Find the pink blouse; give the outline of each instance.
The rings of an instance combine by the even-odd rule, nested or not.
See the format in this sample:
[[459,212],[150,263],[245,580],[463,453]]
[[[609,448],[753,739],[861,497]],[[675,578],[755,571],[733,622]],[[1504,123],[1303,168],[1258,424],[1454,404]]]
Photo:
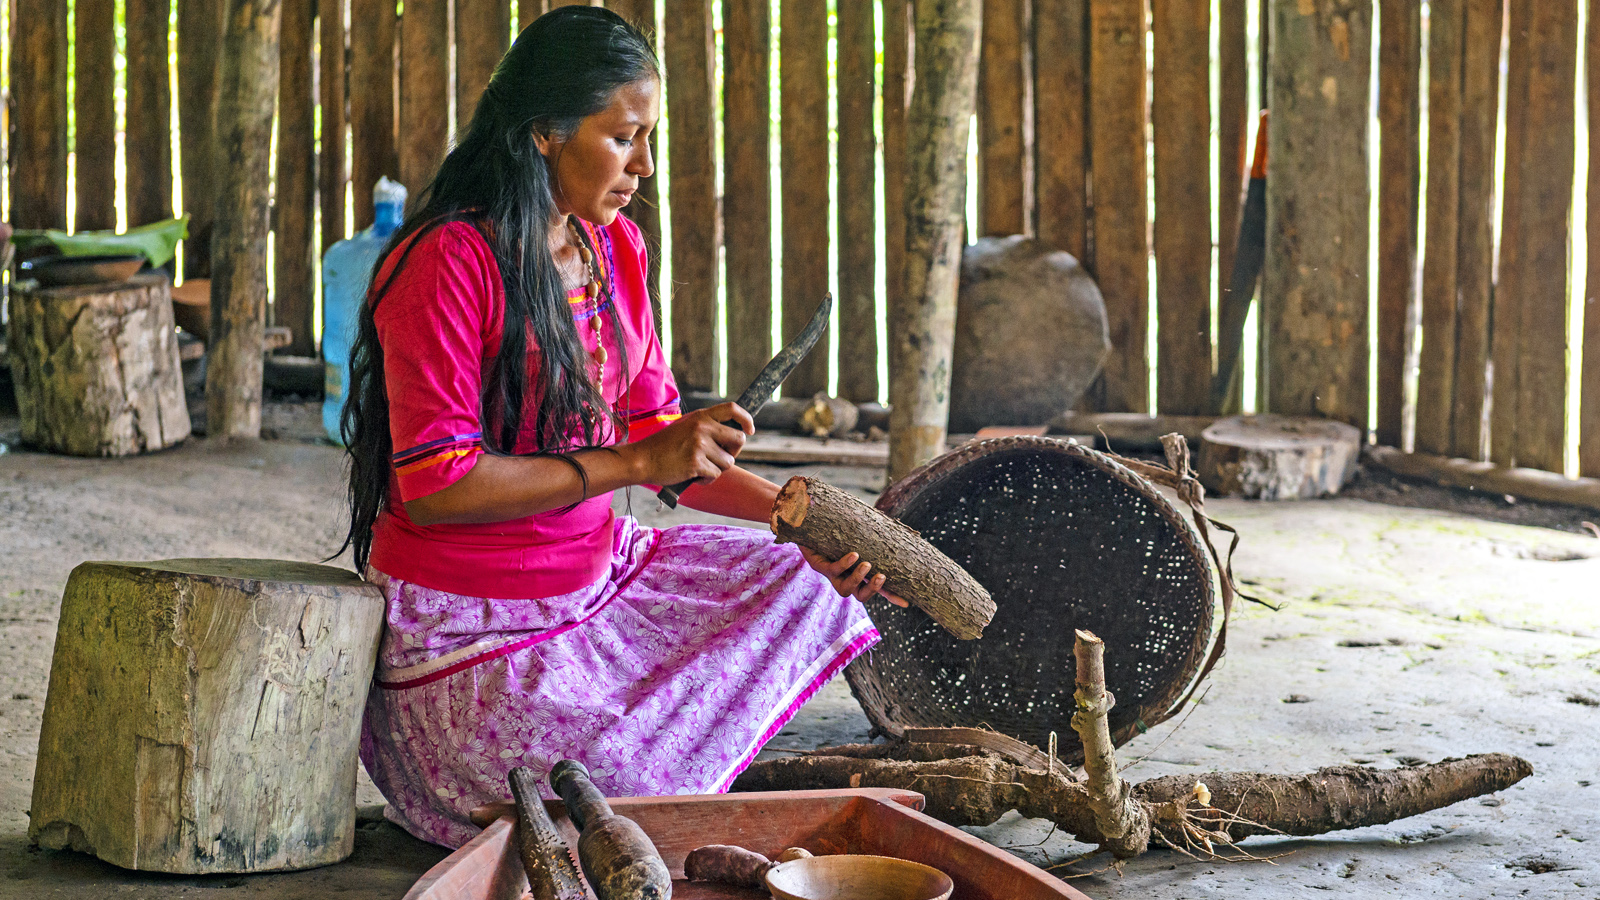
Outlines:
[[[471,223],[453,222],[424,233],[378,305],[375,320],[383,350],[393,453],[389,502],[375,523],[370,564],[389,576],[446,592],[484,598],[531,599],[571,593],[600,579],[610,562],[613,535],[610,493],[590,497],[575,508],[489,524],[417,525],[408,518],[402,503],[440,491],[465,475],[484,453],[481,390],[486,369],[499,349],[504,313],[504,286],[489,244]],[[608,350],[601,395],[629,422],[629,440],[638,441],[679,418],[678,392],[658,339],[645,281],[646,252],[638,226],[621,216],[605,228],[582,223],[598,255],[597,264],[617,303],[629,372],[623,373],[605,295],[590,301],[580,290],[568,297],[582,343],[591,352],[597,339],[590,318],[604,315],[599,335]],[[519,451],[531,450],[534,414],[526,413]],[[406,248],[392,253],[373,281],[381,285]],[[530,368],[529,397],[541,393]],[[530,367],[537,348],[529,335]],[[617,441],[608,431],[605,444]]]

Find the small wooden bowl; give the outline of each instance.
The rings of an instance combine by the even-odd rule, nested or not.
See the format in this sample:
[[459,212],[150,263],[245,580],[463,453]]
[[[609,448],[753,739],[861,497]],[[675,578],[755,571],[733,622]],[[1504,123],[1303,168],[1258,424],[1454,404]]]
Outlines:
[[126,281],[142,268],[145,258],[141,253],[128,255],[56,256],[27,260],[19,265],[21,277],[37,279],[42,286],[48,287],[107,283],[114,284]]
[[919,863],[885,856],[847,854],[799,858],[777,864],[767,871],[765,878],[768,889],[777,900],[948,900],[955,888],[952,879],[941,871]]

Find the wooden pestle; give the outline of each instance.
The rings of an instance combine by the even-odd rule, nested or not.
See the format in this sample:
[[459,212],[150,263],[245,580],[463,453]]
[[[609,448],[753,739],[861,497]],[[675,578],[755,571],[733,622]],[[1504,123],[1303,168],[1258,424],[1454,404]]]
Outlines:
[[635,822],[614,812],[590,779],[586,767],[574,760],[562,760],[551,770],[550,779],[552,786],[565,803],[568,816],[580,832],[578,852],[583,871],[598,900],[668,900],[671,896],[671,875],[651,840]]

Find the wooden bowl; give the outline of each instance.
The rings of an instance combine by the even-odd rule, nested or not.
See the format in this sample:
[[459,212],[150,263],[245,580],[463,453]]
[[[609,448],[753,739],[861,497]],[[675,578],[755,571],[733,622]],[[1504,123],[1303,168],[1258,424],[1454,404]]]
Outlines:
[[125,282],[142,268],[146,258],[141,254],[126,255],[58,256],[27,260],[19,265],[21,277],[37,279],[42,286],[48,287],[107,283],[111,284]]
[[927,865],[891,857],[868,855],[847,854],[801,858],[777,864],[766,873],[766,885],[777,900],[948,900],[955,885],[948,875]]

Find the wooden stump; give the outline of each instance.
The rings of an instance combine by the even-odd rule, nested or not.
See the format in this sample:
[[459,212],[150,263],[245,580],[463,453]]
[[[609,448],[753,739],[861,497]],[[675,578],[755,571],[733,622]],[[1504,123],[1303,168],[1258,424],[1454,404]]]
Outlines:
[[1229,417],[1218,421],[1202,431],[1198,473],[1206,489],[1215,493],[1267,500],[1308,499],[1335,494],[1354,474],[1362,441],[1361,431],[1349,425],[1331,420],[1266,415]]
[[89,562],[75,568],[64,593],[34,779],[29,837],[44,848],[82,850],[124,868],[191,874],[300,869],[339,862],[353,851],[359,726],[386,607],[381,593],[348,571],[306,563],[235,559],[181,559],[145,563]]
[[10,299],[10,355],[24,442],[46,449],[80,456],[122,456],[169,447],[190,436],[190,422],[184,396],[169,284],[164,275],[142,275],[122,284],[78,286],[44,289],[29,281],[13,289]]

